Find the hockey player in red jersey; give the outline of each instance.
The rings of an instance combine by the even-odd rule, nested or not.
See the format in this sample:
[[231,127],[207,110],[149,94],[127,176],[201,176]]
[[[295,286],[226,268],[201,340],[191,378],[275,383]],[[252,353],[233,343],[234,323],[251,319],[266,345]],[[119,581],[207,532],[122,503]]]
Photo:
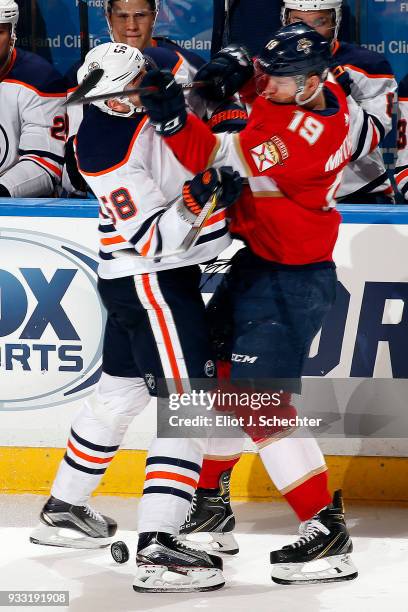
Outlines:
[[[330,41],[332,54],[331,71],[345,92],[350,116],[350,135],[352,150],[350,163],[346,166],[336,195],[338,201],[357,203],[393,203],[393,190],[387,174],[379,144],[391,130],[393,100],[396,84],[391,67],[383,55],[352,44],[339,41],[338,36],[341,19],[342,0],[284,0],[281,17],[283,25],[303,21]],[[199,486],[195,495],[193,523],[196,530],[198,524],[208,524],[208,513],[198,511],[208,505],[206,499],[217,499],[219,506],[228,509],[227,496],[220,494],[228,489],[230,471],[236,462],[239,450],[236,446],[231,451],[231,458],[222,457],[215,460],[209,458],[204,461]],[[406,145],[404,117],[407,113],[404,103],[404,80],[400,86],[399,108],[400,112],[397,167],[395,177],[398,188],[405,197],[408,173],[404,159],[407,149]]]
[[[303,24],[285,26],[270,40],[255,63],[255,78],[252,62],[244,50],[235,47],[222,50],[198,73],[197,78],[211,82],[202,94],[212,99],[219,99],[240,89],[253,105],[247,126],[240,134],[215,136],[198,118],[186,114],[180,89],[168,73],[157,71],[146,75],[142,86],[158,86],[158,93],[143,94],[142,99],[156,128],[182,163],[192,171],[227,162],[249,179],[248,189],[232,209],[230,230],[246,244],[233,258],[220,290],[226,292],[231,300],[234,354],[255,355],[256,359],[232,363],[232,381],[271,379],[299,380],[312,341],[335,300],[336,274],[332,254],[341,217],[335,209],[335,197],[342,173],[350,157],[349,116],[346,99],[340,86],[325,81],[331,59],[329,43],[314,30]],[[314,439],[286,432],[284,437],[256,436],[260,455],[270,476],[302,521],[301,536],[297,542],[271,553],[273,581],[285,583],[348,580],[358,576],[349,555],[353,547],[345,524],[340,491],[331,498],[327,486],[327,469],[322,453]],[[308,561],[323,557],[330,565],[330,569],[312,572],[308,570]],[[286,393],[286,408],[290,409],[290,393]]]
[[[390,64],[382,54],[338,40],[341,17],[342,0],[284,0],[281,16],[283,25],[303,21],[331,42],[332,61],[331,71],[345,92],[350,116],[351,160],[345,169],[336,195],[338,201],[357,203],[389,204],[393,202],[393,189],[386,170],[381,150],[379,145],[392,128],[392,112],[396,83]],[[204,460],[199,486],[196,493],[195,508],[204,508],[207,498],[219,500],[219,506],[229,508],[228,503],[223,503],[221,492],[229,482],[229,473],[236,462],[238,449],[233,448],[229,460],[223,457],[219,460]],[[407,199],[408,180],[406,127],[408,114],[407,81],[406,77],[399,86],[399,112],[397,154],[395,177],[397,187],[402,196]],[[208,516],[202,514],[202,524],[207,523]],[[225,483],[220,488],[219,481]]]
[[55,188],[61,180],[65,141],[65,85],[62,78],[47,61],[32,53],[15,48],[16,31],[19,14],[18,5],[14,0],[0,0],[0,121],[1,125],[0,142],[0,197],[44,197],[54,195]]

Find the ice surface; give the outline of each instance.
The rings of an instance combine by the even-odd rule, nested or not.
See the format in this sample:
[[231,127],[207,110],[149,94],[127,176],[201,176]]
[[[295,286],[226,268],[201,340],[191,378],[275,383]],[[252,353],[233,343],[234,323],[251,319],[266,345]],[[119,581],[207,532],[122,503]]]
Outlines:
[[[30,544],[28,538],[45,498],[32,495],[0,495],[0,590],[70,590],[70,610],[74,612],[114,612],[141,611],[170,612],[290,612],[384,612],[385,608],[390,612],[407,610],[408,509],[392,507],[372,507],[350,506],[347,514],[355,549],[353,560],[360,574],[356,581],[327,585],[285,586],[272,583],[270,578],[269,551],[296,540],[297,521],[285,503],[234,503],[237,520],[237,537],[241,550],[235,557],[224,557],[224,571],[227,582],[226,588],[212,593],[198,594],[136,594],[132,588],[136,542],[135,535],[137,499],[98,497],[91,501],[96,509],[117,519],[120,527],[117,538],[126,541],[132,556],[127,564],[117,565],[110,556],[109,548],[96,551],[83,551],[46,547]],[[63,610],[67,608],[27,608],[5,607],[0,610]]]

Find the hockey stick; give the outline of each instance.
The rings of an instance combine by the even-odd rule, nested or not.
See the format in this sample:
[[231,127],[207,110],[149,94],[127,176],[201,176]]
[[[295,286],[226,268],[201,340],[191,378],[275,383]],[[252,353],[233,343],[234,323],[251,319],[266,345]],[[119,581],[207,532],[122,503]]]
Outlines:
[[153,256],[139,256],[146,260],[151,260],[156,261],[162,258],[166,258],[185,253],[192,247],[193,247],[201,231],[204,227],[207,221],[216,208],[221,192],[222,187],[218,187],[200,212],[186,236],[178,248],[171,252],[164,253],[160,251]]
[[361,9],[360,0],[356,0],[355,5],[355,38],[354,42],[359,45],[360,45],[361,37]]
[[[81,89],[82,83],[79,88],[68,99],[66,103],[67,106],[88,104],[100,100],[106,100],[130,95],[134,94],[151,93],[159,91],[159,88],[155,86],[144,87],[140,87],[103,94],[99,94],[94,96],[84,97],[92,88],[85,87],[85,92]],[[183,84],[181,86],[183,90],[193,89],[203,87],[209,84],[207,81],[197,81]],[[96,72],[103,70],[101,69],[97,69]],[[96,84],[100,79],[101,77],[97,79]],[[92,71],[91,74],[96,71]]]
[[104,75],[104,69],[98,68],[93,70],[86,76],[82,82],[78,87],[71,95],[67,100],[66,105],[83,104],[88,104],[88,99],[84,97],[88,92],[92,90]]
[[31,45],[31,51],[36,54],[36,42],[37,36],[36,38],[37,30],[37,17],[36,2],[35,0],[31,0],[31,27],[32,29],[31,34],[32,38]]
[[89,26],[88,4],[87,0],[78,0],[79,17],[80,35],[80,49],[81,65],[84,61],[86,56],[90,49]]

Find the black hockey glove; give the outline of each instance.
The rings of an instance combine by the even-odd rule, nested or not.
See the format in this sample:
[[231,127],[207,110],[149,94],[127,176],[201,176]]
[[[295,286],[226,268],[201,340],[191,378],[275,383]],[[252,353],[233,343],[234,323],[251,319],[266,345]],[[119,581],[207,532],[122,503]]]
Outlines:
[[205,171],[198,174],[190,181],[185,182],[183,188],[183,198],[184,204],[189,211],[197,216],[213,195],[217,188],[221,188],[221,193],[215,209],[231,206],[240,195],[242,190],[242,179],[237,171],[233,171],[232,167],[225,166],[217,170],[211,167]]
[[172,73],[168,70],[157,70],[155,69],[148,72],[141,82],[141,87],[157,87],[157,91],[142,93],[140,97],[143,105],[146,109],[152,124],[160,135],[169,136],[178,132],[185,124],[187,117],[186,107],[183,92],[181,86],[176,82]]
[[11,197],[11,195],[7,188],[3,185],[0,185],[0,197],[4,197],[3,198],[7,197]]
[[341,87],[345,93],[346,97],[351,95],[351,90],[352,80],[348,72],[341,65],[337,65],[333,67],[332,66],[331,71],[336,81]]
[[248,120],[248,116],[245,107],[231,99],[226,102],[221,103],[215,110],[208,121],[208,124],[213,133],[238,132],[245,128]]
[[207,81],[208,85],[198,88],[197,93],[203,98],[208,101],[222,101],[230,97],[238,91],[253,76],[254,72],[253,62],[249,52],[245,47],[241,47],[237,45],[231,45],[219,51],[210,61],[197,71],[193,81]]

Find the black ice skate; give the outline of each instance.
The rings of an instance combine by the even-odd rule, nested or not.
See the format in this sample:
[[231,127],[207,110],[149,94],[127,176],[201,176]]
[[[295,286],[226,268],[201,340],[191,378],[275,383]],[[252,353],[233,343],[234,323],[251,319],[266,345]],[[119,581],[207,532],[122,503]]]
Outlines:
[[34,531],[30,537],[30,543],[71,548],[88,549],[102,548],[110,545],[112,536],[116,533],[117,523],[111,518],[100,514],[87,505],[81,506],[75,506],[57,499],[51,496],[43,508],[40,515],[40,524]]
[[133,586],[134,590],[140,592],[178,592],[211,591],[221,588],[225,583],[222,571],[222,559],[214,555],[210,555],[203,551],[191,549],[178,540],[176,536],[161,532],[143,533],[139,535],[138,551],[136,557],[137,571]]
[[297,584],[351,580],[357,577],[358,573],[350,557],[353,547],[344,519],[344,509],[341,491],[335,491],[332,503],[312,518],[301,525],[299,530],[301,537],[293,544],[285,546],[281,549],[270,553],[270,561],[272,565],[272,580],[277,583],[284,584]]
[[[196,548],[209,551],[233,555],[239,552],[239,547],[232,533],[235,526],[235,519],[230,503],[230,483],[231,469],[221,473],[218,489],[208,489],[198,488],[195,493],[185,522],[180,528],[180,539],[187,540]],[[204,536],[207,541],[198,540],[193,534],[201,534],[197,537]]]

